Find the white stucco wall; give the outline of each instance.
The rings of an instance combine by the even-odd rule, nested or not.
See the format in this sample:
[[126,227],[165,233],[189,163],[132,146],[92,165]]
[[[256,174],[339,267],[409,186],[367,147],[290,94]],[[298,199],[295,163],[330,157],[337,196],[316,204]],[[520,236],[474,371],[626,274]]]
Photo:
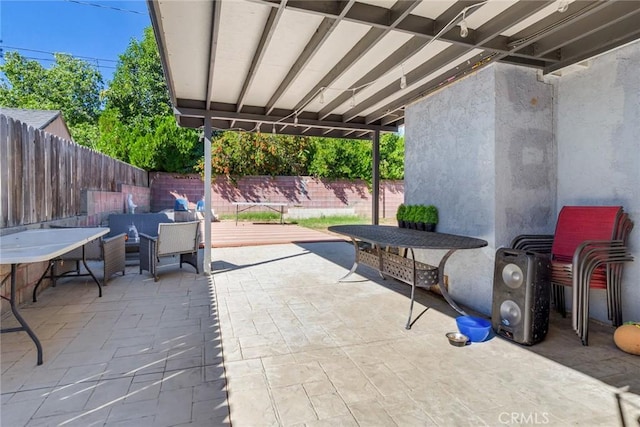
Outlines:
[[[552,131],[553,93],[551,86],[537,80],[535,70],[496,63],[407,108],[405,139],[405,201],[410,204],[421,203],[437,205],[441,214],[437,231],[473,236],[488,240],[489,246],[479,250],[459,251],[450,258],[445,272],[450,278],[450,292],[457,301],[487,315],[491,312],[495,252],[498,247],[507,246],[518,233],[552,233],[555,220],[555,148]],[[421,251],[418,258],[435,265],[443,254],[432,251]]]
[[[629,247],[637,260],[625,266],[623,282],[623,321],[640,320],[640,41],[592,60],[588,68],[557,79],[556,136],[558,143],[558,209],[565,205],[622,205],[636,225],[630,236]],[[604,291],[591,291],[590,317],[607,321],[606,303]]]
[[[408,107],[406,111],[405,146],[405,203],[433,203],[441,210],[438,231],[475,236],[487,240],[490,246],[481,250],[459,251],[450,258],[446,272],[450,277],[450,291],[456,300],[485,314],[490,314],[491,306],[495,251],[520,233],[553,233],[558,211],[565,205],[622,205],[640,229],[640,66],[640,41],[592,60],[588,68],[560,77],[539,78],[534,70],[503,64],[494,64]],[[629,247],[636,261],[625,266],[623,282],[623,320],[640,320],[640,230],[631,232]],[[606,302],[604,291],[592,290],[590,306],[591,317],[607,322]],[[437,263],[443,254],[422,250],[417,257],[429,263]]]
[[496,134],[495,143],[496,150],[495,165],[496,184],[495,191],[496,202],[495,213],[495,248],[508,247],[515,236],[522,234],[553,234],[556,216],[556,164],[557,152],[553,135],[553,87],[538,80],[536,71],[528,68],[503,64],[495,64],[494,71],[496,76],[495,95],[496,108],[495,129]]

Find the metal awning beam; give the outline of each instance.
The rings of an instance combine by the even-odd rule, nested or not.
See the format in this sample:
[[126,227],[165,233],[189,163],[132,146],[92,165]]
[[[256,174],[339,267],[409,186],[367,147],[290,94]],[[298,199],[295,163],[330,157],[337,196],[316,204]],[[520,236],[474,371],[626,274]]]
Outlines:
[[[552,2],[548,1],[525,2],[517,4],[506,10],[477,30],[476,35],[483,39],[478,39],[475,48],[479,48],[484,43],[512,26],[534,14]],[[424,77],[452,63],[471,50],[459,45],[452,45],[412,70],[405,74],[407,85],[410,86]],[[343,115],[343,120],[348,121],[356,117],[361,113],[390,97],[398,91],[398,82],[393,82],[378,91],[372,96],[348,111]]]
[[206,90],[206,99],[205,106],[209,107],[212,99],[214,87],[213,87],[216,52],[217,50],[220,24],[221,8],[221,1],[214,1],[212,11],[210,34],[209,57],[207,63],[208,68],[207,73],[207,81],[205,82]]
[[[457,75],[462,76],[465,70],[457,70],[454,68],[440,75],[436,78],[429,81],[412,90],[395,101],[390,103],[378,110],[370,114],[366,118],[365,122],[374,122],[403,107],[413,101],[422,98],[437,89],[441,87],[449,81],[456,79]],[[468,70],[476,69],[480,67],[479,63],[483,60],[483,54],[479,54],[469,60],[470,64]]]
[[255,128],[259,123],[273,125],[278,125],[297,126],[301,128],[310,127],[316,129],[357,130],[367,131],[394,132],[398,131],[396,126],[385,126],[348,122],[323,121],[304,118],[299,117],[296,124],[294,117],[278,117],[266,115],[233,112],[216,110],[208,110],[193,108],[188,108],[176,107],[173,112],[183,117],[190,117],[206,119],[244,122],[253,123]]
[[[408,15],[403,21],[392,27],[393,16],[388,9],[378,6],[362,3],[356,3],[344,17],[344,20],[386,30],[394,29],[427,40],[433,39],[438,32],[438,26],[442,27],[442,22],[416,15]],[[464,46],[478,48],[492,52],[507,54],[515,53],[507,48],[509,38],[505,36],[495,35],[491,41],[479,46],[474,42],[478,37],[475,30],[469,28],[469,35],[465,38],[461,37],[458,29],[454,28],[439,37],[443,41]],[[323,1],[291,0],[286,5],[287,9],[316,14],[326,17],[336,18],[338,14],[340,1],[336,0]],[[280,0],[249,0],[254,2],[268,5],[272,7],[279,7]],[[513,7],[527,3],[533,5],[547,3],[536,0],[521,0]],[[482,3],[483,1],[465,2],[465,5],[461,9],[470,4]],[[467,18],[480,7],[468,11]],[[456,2],[455,6],[459,6]]]
[[287,0],[282,0],[278,8],[272,8],[266,22],[262,35],[252,59],[252,61],[245,79],[239,96],[237,102],[237,111],[240,112],[245,102],[246,97],[256,75],[258,68],[261,63],[269,44],[276,29],[279,21],[283,14]]
[[[605,31],[620,34],[629,34],[634,32],[634,29],[640,28],[640,17],[636,16],[640,13],[640,9],[635,1],[618,1],[611,4],[606,10],[602,10],[599,14],[591,14],[583,19],[554,33],[552,37],[548,37],[534,44],[534,51],[536,55],[544,55],[554,51],[565,46],[569,46],[573,43],[591,35]],[[563,60],[566,54],[563,50]],[[606,20],[603,20],[603,13]],[[611,36],[612,40],[616,36]]]
[[302,52],[291,67],[289,71],[266,105],[265,108],[268,115],[273,111],[274,106],[290,86],[299,74],[318,51],[337,27],[351,8],[355,4],[355,0],[349,0],[346,2],[341,2],[341,11],[335,18],[324,18],[307,44]]
[[324,88],[328,87],[340,77],[368,52],[380,41],[414,9],[422,0],[397,2],[391,9],[394,18],[387,29],[371,28],[341,60],[316,84],[312,90],[308,92],[294,108],[296,111],[302,108],[306,105]]

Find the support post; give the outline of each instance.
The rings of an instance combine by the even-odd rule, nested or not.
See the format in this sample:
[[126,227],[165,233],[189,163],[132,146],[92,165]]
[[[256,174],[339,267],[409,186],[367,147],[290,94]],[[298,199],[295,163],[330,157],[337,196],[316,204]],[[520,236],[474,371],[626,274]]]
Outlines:
[[372,138],[372,225],[379,225],[379,210],[380,188],[380,175],[379,171],[380,157],[380,131],[374,131]]
[[205,160],[204,183],[204,195],[205,199],[204,220],[204,231],[205,235],[204,244],[204,253],[203,268],[204,274],[209,275],[211,274],[211,248],[212,244],[211,233],[211,226],[212,216],[211,212],[212,208],[211,201],[211,136],[212,132],[211,121],[209,118],[205,118],[204,123],[204,154]]

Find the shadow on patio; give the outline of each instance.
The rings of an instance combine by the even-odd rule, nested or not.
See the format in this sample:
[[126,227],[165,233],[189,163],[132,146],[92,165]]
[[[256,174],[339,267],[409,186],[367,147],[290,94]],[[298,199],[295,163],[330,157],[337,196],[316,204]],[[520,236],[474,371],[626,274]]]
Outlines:
[[444,336],[447,331],[455,330],[455,312],[439,297],[420,290],[414,315],[422,309],[424,313],[410,331],[404,330],[409,300],[409,287],[393,280],[381,280],[374,271],[362,267],[350,283],[335,283],[351,266],[353,255],[351,244],[342,243],[306,243],[297,244],[215,249],[214,280],[218,300],[232,421],[240,425],[470,425],[518,425],[540,423],[551,425],[615,425],[619,419],[614,394],[618,386],[630,385],[633,393],[624,394],[627,422],[640,416],[638,358],[618,351],[611,341],[611,328],[594,324],[589,348],[582,346],[565,319],[553,316],[551,330],[546,341],[534,347],[520,346],[497,337],[462,348],[451,347]]
[[335,282],[352,266],[352,246],[341,241],[223,248],[213,249],[214,273],[210,278],[174,264],[164,267],[156,284],[148,274],[139,275],[136,267],[129,267],[125,277],[114,277],[99,299],[94,285],[78,279],[65,279],[57,287],[45,290],[36,304],[27,304],[22,311],[43,341],[45,364],[36,368],[34,344],[22,332],[2,336],[2,425],[60,425],[233,425],[240,426],[285,425],[327,426],[342,425],[522,425],[540,423],[551,425],[615,425],[619,418],[614,393],[618,386],[630,385],[632,393],[625,394],[627,421],[640,415],[638,358],[619,352],[611,342],[611,327],[593,325],[590,347],[583,347],[564,319],[553,316],[550,334],[544,342],[532,347],[519,346],[497,337],[459,349],[449,345],[443,334],[456,328],[453,310],[438,296],[419,290],[414,315],[425,311],[410,331],[405,330],[409,287],[393,280],[381,280],[374,271],[362,267],[348,284]]
[[[36,303],[25,304],[21,311],[41,340],[44,350],[44,365],[36,366],[35,346],[24,332],[2,335],[2,375],[1,380],[2,404],[1,424],[8,426],[86,426],[103,425],[152,426],[189,424],[210,425],[228,425],[229,421],[219,324],[211,277],[197,274],[187,266],[181,270],[174,264],[161,269],[159,282],[155,283],[148,273],[139,274],[137,266],[127,268],[126,276],[114,276],[104,289],[103,298],[99,298],[94,282],[75,279],[61,279],[57,287],[45,289]],[[11,315],[2,324],[6,326],[15,321]]]

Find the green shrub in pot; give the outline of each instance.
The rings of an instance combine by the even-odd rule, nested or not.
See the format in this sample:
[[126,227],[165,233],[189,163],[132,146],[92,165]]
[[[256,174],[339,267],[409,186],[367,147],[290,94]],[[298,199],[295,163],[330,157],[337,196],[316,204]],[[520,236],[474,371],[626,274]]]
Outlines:
[[417,206],[415,205],[407,205],[406,210],[406,215],[405,220],[406,224],[406,228],[410,228],[414,229],[416,228],[414,224],[417,222]]
[[429,205],[425,207],[422,219],[426,224],[430,224],[425,227],[426,231],[435,231],[435,228],[439,221],[438,208],[433,205]]
[[401,228],[405,228],[406,214],[407,206],[404,204],[400,204],[398,207],[396,214],[396,218],[398,222],[398,226]]

